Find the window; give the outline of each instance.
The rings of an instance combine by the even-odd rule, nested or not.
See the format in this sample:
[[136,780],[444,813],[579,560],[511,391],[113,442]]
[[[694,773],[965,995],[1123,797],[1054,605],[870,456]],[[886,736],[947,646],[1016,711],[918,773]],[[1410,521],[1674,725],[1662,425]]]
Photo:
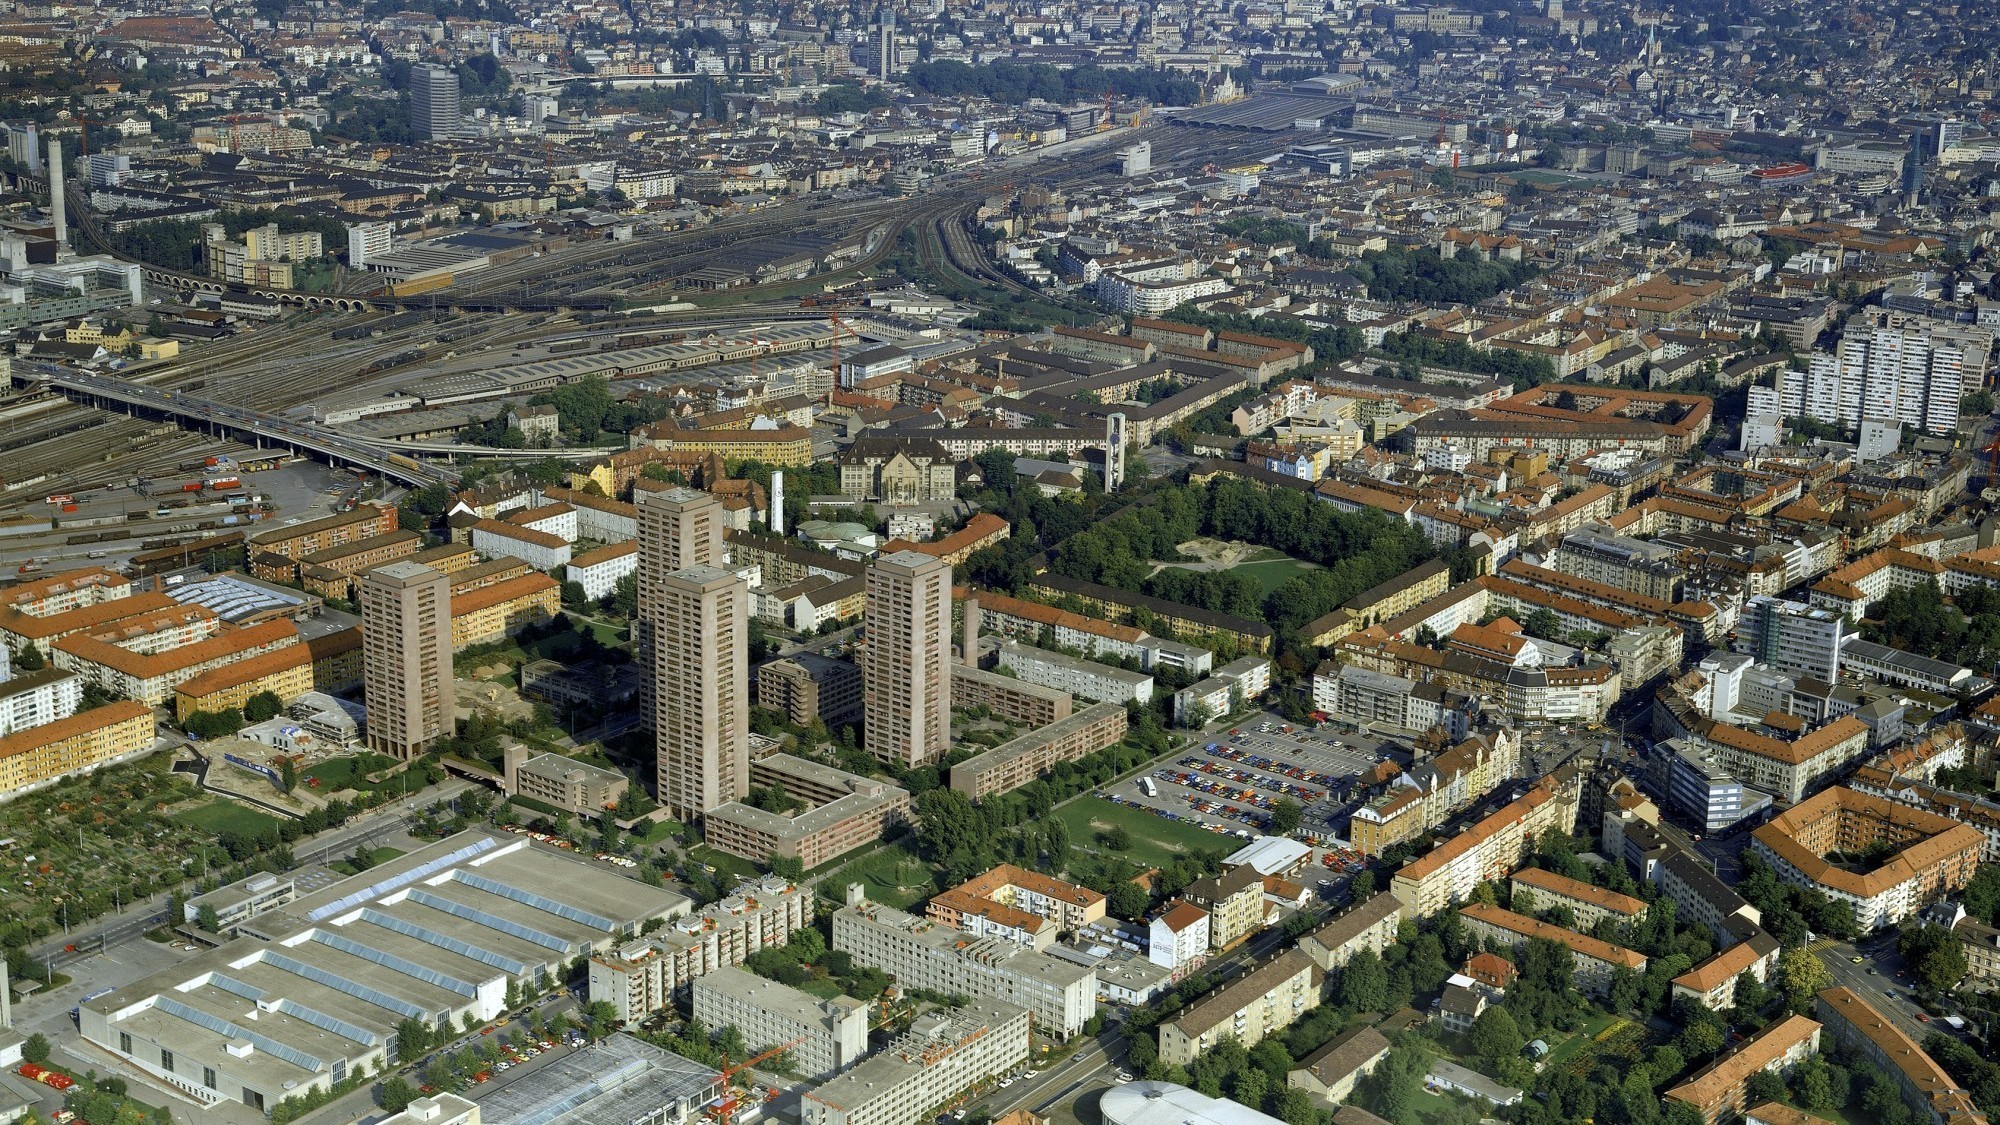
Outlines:
[[214,1091],[217,1087],[217,1075],[215,1070],[211,1067],[203,1066],[203,1083],[206,1088]]
[[119,1049],[123,1054],[130,1055],[133,1049],[132,1039],[129,1033],[119,1032]]
[[160,1052],[161,1067],[170,1073],[174,1071],[174,1056],[171,1050],[162,1048]]

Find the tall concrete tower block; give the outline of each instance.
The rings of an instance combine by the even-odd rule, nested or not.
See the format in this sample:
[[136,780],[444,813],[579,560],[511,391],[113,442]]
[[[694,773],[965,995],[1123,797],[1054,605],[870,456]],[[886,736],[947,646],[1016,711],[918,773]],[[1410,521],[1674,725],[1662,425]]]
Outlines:
[[867,641],[861,657],[864,697],[864,730],[868,750],[881,760],[916,768],[939,760],[950,746],[951,695],[950,676],[952,567],[948,561],[916,551],[900,551],[872,560],[866,575],[865,610]]
[[68,248],[66,209],[66,193],[64,161],[59,138],[51,136],[48,140],[48,177],[51,193],[51,207],[59,253]]

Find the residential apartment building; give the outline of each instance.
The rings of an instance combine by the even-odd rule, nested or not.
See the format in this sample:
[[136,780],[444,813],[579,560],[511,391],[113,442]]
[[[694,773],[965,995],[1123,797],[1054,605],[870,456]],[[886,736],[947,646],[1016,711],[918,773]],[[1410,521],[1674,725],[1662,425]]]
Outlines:
[[1029,683],[1051,688],[1096,702],[1135,703],[1150,703],[1154,688],[1153,677],[1098,662],[1073,658],[1062,654],[1022,644],[1013,640],[1004,640],[997,648],[997,666]]
[[69,636],[54,646],[54,666],[77,673],[85,680],[118,695],[156,706],[166,705],[180,685],[208,671],[299,642],[299,632],[290,621],[280,619],[219,633],[201,640],[152,652],[139,652],[112,642],[81,634]]
[[34,671],[8,675],[10,653],[0,645],[0,737],[69,717],[80,708],[83,698],[83,680],[74,673],[47,667]]
[[1182,891],[1182,898],[1209,913],[1211,947],[1218,952],[1227,949],[1263,925],[1265,915],[1262,875],[1253,867],[1244,863],[1217,875],[1197,880]]
[[1628,926],[1642,920],[1646,913],[1648,904],[1642,900],[1539,868],[1521,868],[1511,875],[1512,905],[1517,911],[1538,915],[1560,905],[1570,910],[1577,930],[1592,931],[1601,920]]
[[1892,421],[1934,433],[1950,434],[1958,424],[1960,400],[1966,389],[1967,354],[1957,342],[1921,327],[1899,328],[1886,326],[1882,313],[1851,318],[1835,351],[1812,353],[1805,371],[1780,371],[1771,387],[1751,387],[1748,413],[1787,417],[1806,416],[1835,421],[1848,428],[1858,427],[1864,419]]
[[450,631],[452,649],[459,650],[472,645],[495,642],[516,634],[528,626],[547,621],[560,611],[560,583],[550,576],[534,572],[526,572],[488,583],[461,589],[456,581],[452,582]]
[[1398,928],[1403,917],[1402,905],[1393,894],[1383,891],[1348,907],[1301,937],[1298,946],[1324,975],[1344,967],[1353,956],[1364,950],[1380,954],[1396,941]]
[[[1865,933],[1900,922],[1937,898],[1961,888],[1970,881],[1986,842],[1978,828],[1941,815],[1844,787],[1832,787],[1779,815],[1754,831],[1751,847],[1782,879],[1851,905],[1859,929]],[[1891,856],[1866,872],[1851,871],[1835,860],[1841,853],[1857,855],[1881,843],[1897,848]]]
[[695,979],[691,988],[693,1016],[711,1028],[736,1027],[751,1050],[791,1043],[788,1052],[794,1070],[813,1081],[822,1081],[860,1062],[868,1053],[869,1011],[866,1003],[844,995],[825,1000],[734,966],[724,966]]
[[1454,903],[1464,902],[1480,882],[1499,878],[1516,868],[1535,846],[1542,832],[1554,826],[1567,834],[1574,830],[1580,792],[1574,779],[1552,775],[1540,779],[1527,793],[1398,869],[1392,880],[1392,891],[1408,915],[1418,918],[1427,917]]
[[1061,932],[1076,932],[1105,918],[1106,898],[1101,893],[1009,864],[1004,864],[929,899],[925,916],[977,936],[996,935],[1046,952]]
[[951,735],[951,610],[952,568],[949,563],[912,550],[874,558],[866,573],[866,605],[867,639],[858,660],[863,674],[865,745],[878,759],[914,768],[936,761],[949,751]]
[[1869,750],[1869,727],[1850,714],[1788,740],[1709,718],[1694,701],[1671,685],[1660,690],[1652,713],[1655,738],[1660,741],[1678,737],[1701,749],[1737,779],[1772,795],[1781,803],[1797,803]]
[[[252,697],[267,691],[286,703],[314,689],[312,653],[305,644],[292,644],[220,667],[187,680],[176,688],[174,701],[176,718],[184,723],[195,712],[216,712],[240,709]],[[0,695],[13,686],[11,682],[0,685]]]
[[35,617],[44,617],[76,609],[131,597],[133,593],[130,577],[102,568],[91,566],[47,575],[0,590],[0,608]]
[[1687,570],[1678,562],[1678,551],[1671,546],[1626,536],[1603,524],[1590,524],[1564,536],[1549,565],[1555,571],[1670,603],[1679,601]]
[[1586,992],[1601,995],[1608,991],[1615,969],[1644,972],[1649,960],[1642,954],[1562,927],[1554,926],[1512,911],[1480,903],[1471,903],[1460,906],[1460,917],[1469,933],[1482,940],[1493,940],[1511,947],[1520,947],[1535,939],[1552,940],[1570,949],[1574,967],[1573,980],[1576,987]]
[[697,566],[661,575],[652,585],[646,611],[649,666],[643,670],[653,708],[658,799],[675,817],[696,821],[708,812],[748,795],[748,720],[747,663],[749,586],[741,577],[715,566]]
[[119,701],[0,737],[0,800],[28,789],[151,749],[156,737],[154,714],[148,706],[134,701]]
[[696,978],[722,967],[740,965],[759,949],[788,945],[793,933],[812,924],[816,914],[814,893],[774,874],[743,881],[730,895],[696,913],[683,915],[648,937],[627,942],[593,956],[588,968],[589,999],[611,1003],[622,1022],[630,1022],[669,1007]]
[[1794,1013],[1764,1028],[1682,1083],[1664,1092],[1664,1100],[1691,1105],[1700,1111],[1706,1125],[1733,1120],[1747,1108],[1747,1084],[1754,1074],[1769,1072],[1786,1078],[1799,1063],[1819,1053],[1822,1024]]
[[830,730],[860,721],[864,700],[862,671],[851,662],[802,651],[794,655],[766,662],[756,669],[756,703],[760,707],[784,714],[787,722],[804,728],[817,720]]
[[783,788],[787,794],[808,801],[809,807],[793,814],[775,813],[733,801],[710,811],[704,823],[704,835],[711,847],[763,863],[774,856],[797,857],[805,868],[811,869],[851,850],[880,841],[884,836],[910,820],[911,799],[907,790],[877,778],[865,777],[779,752],[756,760],[749,767],[752,787]]
[[254,562],[258,555],[268,553],[298,559],[318,551],[389,533],[398,530],[398,513],[394,507],[363,504],[350,511],[274,529],[252,536],[247,545],[248,556]]
[[1290,1088],[1303,1089],[1334,1106],[1341,1106],[1353,1095],[1360,1080],[1372,1073],[1391,1053],[1392,1045],[1382,1032],[1373,1027],[1364,1025],[1343,1032],[1301,1060],[1288,1072],[1287,1084]]
[[907,1031],[878,1053],[804,1094],[799,1105],[800,1125],[917,1125],[929,1112],[947,1104],[977,1083],[1008,1074],[1028,1061],[1031,1035],[1031,1012],[1012,1003],[978,999],[962,1007],[938,1010],[915,1017]]
[[627,575],[636,573],[638,565],[638,547],[635,540],[612,543],[574,555],[565,566],[565,580],[580,584],[586,598],[593,600],[602,599],[615,591],[618,581]]
[[472,525],[470,543],[477,552],[488,557],[508,557],[518,559],[543,572],[560,571],[572,560],[571,543],[556,535],[496,519],[482,519]]
[[367,744],[371,750],[407,761],[422,754],[452,730],[452,610],[448,579],[443,573],[402,561],[365,573],[360,588],[363,633],[364,697],[368,709]]
[[1248,1048],[1291,1025],[1320,1003],[1320,975],[1310,958],[1295,948],[1281,953],[1220,988],[1186,1006],[1171,1019],[1159,1024],[1159,1059],[1168,1065],[1187,1066],[1228,1038]]
[[1737,983],[1746,972],[1760,982],[1769,981],[1775,969],[1781,947],[1775,938],[1758,927],[1752,929],[1745,939],[1728,946],[1671,981],[1671,992],[1674,999],[1685,995],[1713,1011],[1725,1011],[1734,1006]]
[[983,706],[997,716],[1012,722],[1025,723],[1032,728],[1044,727],[1067,717],[1073,713],[1074,703],[1069,693],[996,672],[987,671],[962,662],[955,662],[950,667],[954,709],[970,711]]
[[1148,961],[1179,973],[1204,961],[1211,948],[1208,912],[1186,901],[1176,900],[1150,921],[1148,932]]
[[1985,1125],[1986,1115],[1976,1107],[1970,1092],[1862,996],[1845,987],[1834,987],[1818,993],[1813,1011],[1826,1030],[1849,1051],[1866,1060],[1872,1069],[1894,1082],[1915,1119],[1935,1125]]
[[1020,1005],[1033,1013],[1037,1028],[1056,1038],[1071,1038],[1095,1014],[1096,982],[1094,970],[999,938],[970,938],[957,929],[867,900],[856,884],[848,889],[848,904],[834,914],[833,948],[848,952],[858,963],[875,966],[891,974],[905,987],[927,989]]
[[963,762],[950,766],[949,785],[976,801],[1016,788],[1041,775],[1057,761],[1074,761],[1119,742],[1127,732],[1129,721],[1126,707],[1105,702],[1088,707],[1050,725],[1026,733]]

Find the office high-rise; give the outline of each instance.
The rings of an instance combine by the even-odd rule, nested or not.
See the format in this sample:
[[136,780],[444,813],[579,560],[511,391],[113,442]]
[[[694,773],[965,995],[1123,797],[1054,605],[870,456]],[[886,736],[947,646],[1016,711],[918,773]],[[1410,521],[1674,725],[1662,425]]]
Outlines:
[[458,73],[450,67],[428,64],[419,64],[411,68],[411,127],[417,140],[424,141],[446,138],[456,133],[460,124],[460,85]]
[[950,672],[952,566],[943,559],[908,550],[876,558],[867,569],[865,595],[866,644],[861,656],[864,685],[864,727],[867,749],[881,760],[916,767],[938,760],[949,750],[951,709]]
[[723,804],[744,798],[748,792],[748,628],[750,593],[747,581],[717,566],[697,566],[669,573],[658,581],[649,609],[650,650],[646,678],[652,683],[653,728],[655,733],[657,798],[673,817],[688,822]]
[[405,760],[421,755],[451,730],[451,616],[449,579],[443,572],[401,560],[363,572],[359,579],[363,642],[363,668],[366,714],[366,742],[370,749]]
[[[648,610],[665,575],[696,566],[722,566],[725,561],[723,539],[725,514],[719,499],[710,493],[684,487],[635,493],[640,563],[636,575],[636,612],[632,627],[637,659],[642,669],[650,669],[650,615]],[[641,677],[639,716],[650,727],[654,712],[652,676]]]

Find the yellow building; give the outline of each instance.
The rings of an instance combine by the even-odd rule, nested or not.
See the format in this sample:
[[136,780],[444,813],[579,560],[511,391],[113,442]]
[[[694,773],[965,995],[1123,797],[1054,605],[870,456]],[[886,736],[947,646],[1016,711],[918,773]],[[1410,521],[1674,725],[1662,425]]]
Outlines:
[[772,429],[736,430],[683,430],[669,423],[661,422],[643,426],[633,432],[630,439],[632,448],[649,448],[687,453],[715,453],[728,461],[755,460],[781,466],[802,467],[813,461],[811,431],[802,427],[784,426]]
[[242,708],[251,697],[266,691],[273,692],[281,701],[290,701],[314,688],[314,657],[306,644],[294,644],[200,674],[176,688],[176,718],[184,722],[197,711],[215,712]]
[[454,650],[502,639],[527,625],[550,618],[560,611],[560,583],[545,574],[531,573],[452,596],[452,643]]
[[314,689],[328,693],[339,694],[361,686],[363,678],[361,631],[358,625],[336,632],[307,638],[304,644],[312,658],[312,677]]
[[122,756],[149,748],[157,737],[152,709],[134,701],[119,701],[51,723],[23,730],[0,740],[0,794],[14,793],[25,787],[87,769]]

